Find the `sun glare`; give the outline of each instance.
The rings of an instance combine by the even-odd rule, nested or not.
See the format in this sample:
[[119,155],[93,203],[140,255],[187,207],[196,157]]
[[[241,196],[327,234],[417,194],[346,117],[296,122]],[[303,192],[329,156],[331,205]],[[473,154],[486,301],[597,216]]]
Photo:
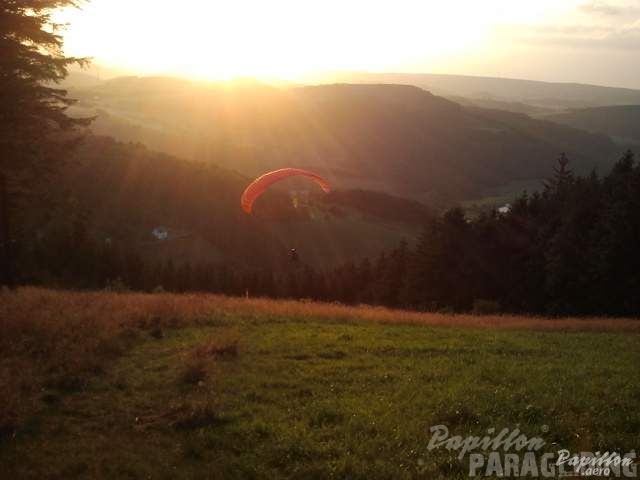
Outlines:
[[228,0],[220,1],[184,0],[178,3],[162,0],[92,0],[81,9],[59,12],[57,20],[70,23],[65,36],[67,53],[93,57],[96,62],[143,74],[175,74],[204,79],[228,79],[238,76],[294,80],[314,73],[341,70],[381,71],[418,69],[432,72],[456,59],[460,61],[491,48],[491,33],[495,26],[506,23],[530,23],[542,20],[576,4],[572,1],[541,0],[536,2],[516,2],[512,0],[462,1],[348,1],[328,0],[321,2],[277,0],[273,1]]

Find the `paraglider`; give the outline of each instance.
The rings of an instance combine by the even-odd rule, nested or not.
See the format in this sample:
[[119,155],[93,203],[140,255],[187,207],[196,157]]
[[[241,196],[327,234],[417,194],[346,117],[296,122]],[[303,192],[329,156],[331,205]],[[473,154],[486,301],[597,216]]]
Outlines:
[[322,176],[310,171],[296,168],[285,168],[266,173],[251,183],[245,190],[241,198],[241,207],[247,214],[251,214],[254,201],[268,189],[273,184],[286,178],[293,176],[305,176],[315,181],[322,189],[326,194],[332,190],[329,184]]

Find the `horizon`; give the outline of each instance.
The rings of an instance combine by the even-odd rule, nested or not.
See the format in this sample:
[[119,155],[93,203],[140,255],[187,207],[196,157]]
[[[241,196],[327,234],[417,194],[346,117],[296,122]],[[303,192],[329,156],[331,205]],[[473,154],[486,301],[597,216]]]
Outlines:
[[[244,82],[275,86],[316,86],[332,84],[358,84],[362,82],[356,81],[331,80],[331,78],[349,75],[392,75],[457,77],[499,80],[521,82],[531,82],[562,85],[576,85],[640,91],[640,85],[636,87],[628,87],[616,85],[575,81],[536,80],[531,78],[499,76],[493,75],[445,73],[424,71],[409,72],[395,71],[376,72],[372,71],[342,71],[320,72],[316,75],[296,81],[277,78],[263,78],[256,76],[240,76],[225,78],[199,78],[172,72],[139,72],[123,70],[113,67],[93,63],[85,68],[74,67],[70,69],[70,73],[87,75],[92,76],[101,81],[107,81],[122,78],[140,78],[175,79],[200,84],[231,84]],[[393,84],[388,82],[379,82],[380,85]]]
[[[407,0],[397,4],[382,2],[364,7],[357,1],[342,6],[337,2],[301,5],[284,0],[263,5],[249,0],[241,2],[219,2],[203,6],[192,0],[177,8],[168,3],[145,0],[126,4],[121,0],[94,0],[83,4],[82,9],[66,9],[55,14],[54,21],[69,24],[64,34],[66,54],[93,57],[98,69],[116,70],[138,76],[170,76],[209,81],[249,78],[269,82],[309,83],[337,72],[351,72],[458,75],[539,81],[554,83],[572,83],[640,89],[640,67],[634,59],[640,51],[640,7],[631,0],[601,1],[587,0],[543,1],[522,3],[494,0],[481,4],[464,0],[446,4],[432,2],[428,4]],[[115,40],[111,34],[115,25],[118,35]]]

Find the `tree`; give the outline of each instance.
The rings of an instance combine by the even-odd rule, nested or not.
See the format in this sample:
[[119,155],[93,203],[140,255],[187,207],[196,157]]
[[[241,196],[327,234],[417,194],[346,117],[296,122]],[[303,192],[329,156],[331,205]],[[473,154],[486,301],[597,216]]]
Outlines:
[[559,196],[559,200],[564,200],[564,194],[573,180],[573,172],[568,168],[569,160],[565,153],[561,153],[560,157],[557,160],[557,165],[553,166],[554,176],[545,183],[545,191],[548,194],[555,194]]
[[68,69],[72,64],[87,65],[88,59],[65,56],[62,50],[63,38],[59,33],[64,26],[52,21],[52,14],[55,9],[66,7],[77,7],[80,0],[3,0],[0,4],[0,245],[0,282],[12,286],[15,281],[13,242],[14,228],[11,215],[16,208],[14,197],[19,190],[29,189],[27,180],[37,180],[61,158],[78,138],[68,133],[75,127],[88,124],[91,120],[72,118],[67,115],[67,108],[74,102],[67,97],[67,91],[54,86],[67,76]]
[[637,247],[640,242],[640,222],[638,215],[640,208],[640,165],[636,165],[633,153],[628,150],[614,166],[611,173],[603,179],[602,192],[602,207],[598,218],[594,249],[592,255],[594,260],[598,283],[594,293],[598,297],[602,311],[619,315],[637,315],[640,310],[640,254]]

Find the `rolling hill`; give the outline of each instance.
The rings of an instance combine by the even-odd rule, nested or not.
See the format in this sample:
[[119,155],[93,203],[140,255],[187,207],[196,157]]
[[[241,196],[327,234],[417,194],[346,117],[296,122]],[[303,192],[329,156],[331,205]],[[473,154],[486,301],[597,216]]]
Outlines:
[[573,109],[567,112],[550,115],[546,117],[549,120],[570,126],[594,132],[607,134],[621,144],[634,145],[640,145],[640,105],[626,105],[624,106],[611,106],[582,109]]
[[400,85],[332,85],[309,87],[277,88],[248,83],[231,85],[203,84],[168,78],[119,78],[92,88],[75,90],[72,94],[81,100],[76,110],[79,114],[95,114],[99,117],[93,127],[95,133],[109,135],[125,141],[141,142],[156,150],[189,159],[213,163],[251,177],[270,169],[291,166],[311,168],[326,176],[339,188],[383,191],[398,196],[414,198],[432,206],[445,206],[464,200],[485,197],[489,191],[546,177],[560,151],[568,154],[576,171],[585,172],[597,167],[604,171],[617,156],[619,150],[609,138],[519,114],[458,104],[415,87]]

